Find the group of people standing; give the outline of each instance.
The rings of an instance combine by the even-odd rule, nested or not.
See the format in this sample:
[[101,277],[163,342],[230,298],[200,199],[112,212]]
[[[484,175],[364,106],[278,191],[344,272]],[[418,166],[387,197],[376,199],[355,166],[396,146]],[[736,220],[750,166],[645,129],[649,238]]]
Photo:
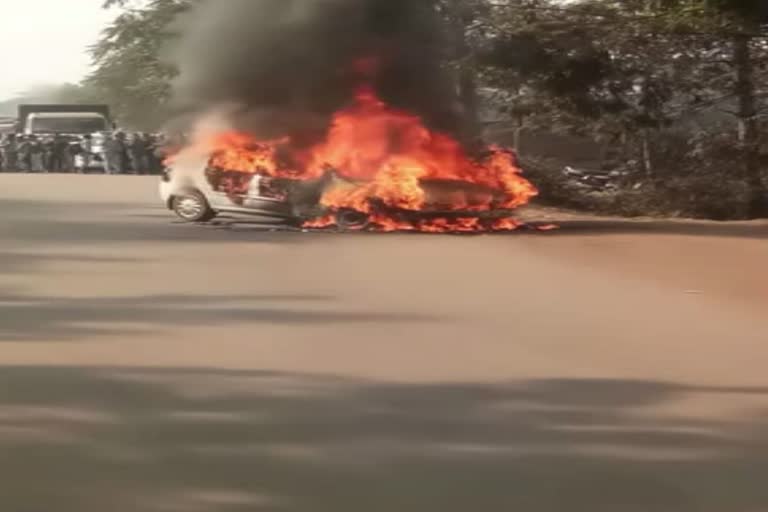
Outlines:
[[88,172],[95,169],[99,169],[108,174],[158,174],[162,172],[165,149],[164,136],[155,134],[118,132],[95,135],[87,134],[76,138],[59,134],[47,136],[7,134],[0,139],[0,171],[9,172]]
[[3,171],[60,172],[73,169],[74,165],[69,141],[65,137],[58,135],[42,139],[34,135],[24,136],[25,135],[7,134],[0,143],[0,167]]
[[109,174],[161,174],[163,165],[163,136],[145,133],[138,133],[126,134],[122,131],[106,135],[103,141],[102,154],[105,172]]

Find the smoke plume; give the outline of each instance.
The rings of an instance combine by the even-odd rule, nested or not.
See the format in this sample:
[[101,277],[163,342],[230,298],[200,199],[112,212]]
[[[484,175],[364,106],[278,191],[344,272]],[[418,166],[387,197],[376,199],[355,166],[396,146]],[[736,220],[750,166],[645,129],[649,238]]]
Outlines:
[[[432,0],[203,0],[185,19],[175,60],[181,72],[175,87],[177,101],[201,111],[228,106],[236,124],[263,137],[289,135],[309,141],[326,128],[331,114],[349,103],[356,88],[367,73],[380,96],[394,107],[408,110],[422,117],[430,127],[454,133],[458,126],[454,92],[449,75],[441,65],[446,47],[441,20]],[[371,61],[363,58],[375,58],[375,72]]]

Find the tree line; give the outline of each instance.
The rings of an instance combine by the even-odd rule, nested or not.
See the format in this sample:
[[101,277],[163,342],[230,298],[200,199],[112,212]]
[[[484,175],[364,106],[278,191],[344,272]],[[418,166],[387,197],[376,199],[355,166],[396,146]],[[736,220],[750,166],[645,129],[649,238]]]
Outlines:
[[[544,193],[579,207],[592,201],[625,213],[642,213],[643,209],[721,218],[759,217],[768,215],[765,169],[768,162],[768,146],[765,134],[768,93],[768,8],[759,0],[428,0],[445,16],[450,43],[445,62],[456,70],[459,97],[466,115],[467,132],[480,133],[490,123],[503,123],[512,135],[511,140],[543,183]],[[155,128],[172,114],[171,84],[177,70],[163,59],[164,45],[176,36],[173,20],[199,0],[150,0],[137,4],[128,0],[106,0],[104,7],[119,10],[117,17],[91,49],[95,69],[82,83],[68,88],[63,94],[81,100],[109,102],[126,125],[143,129]],[[635,172],[631,190],[610,198],[584,198],[580,204],[578,192],[560,186],[557,166],[563,162],[547,162],[546,155],[527,155],[518,135],[526,131],[544,131],[588,138],[599,142],[603,150],[600,164],[607,168],[631,165]],[[498,114],[490,121],[482,114],[490,109]],[[638,212],[624,207],[637,204]]]
[[697,200],[713,202],[724,211],[702,212],[705,216],[734,217],[765,217],[768,194],[765,184],[766,153],[765,126],[768,68],[768,8],[757,0],[642,0],[557,2],[544,0],[477,1],[463,5],[472,24],[468,36],[475,44],[474,65],[481,83],[490,84],[508,107],[510,121],[520,128],[530,127],[584,134],[603,141],[613,159],[635,163],[655,197],[684,196],[699,187]]

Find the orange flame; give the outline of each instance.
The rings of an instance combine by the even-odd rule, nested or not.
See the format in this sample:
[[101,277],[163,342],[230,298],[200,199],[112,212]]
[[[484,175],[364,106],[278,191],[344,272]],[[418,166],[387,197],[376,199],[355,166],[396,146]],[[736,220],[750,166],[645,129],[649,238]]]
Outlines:
[[276,176],[290,173],[278,168],[277,153],[279,147],[290,142],[288,138],[270,141],[260,142],[248,134],[233,131],[218,134],[212,142],[213,152],[210,163],[212,166],[231,171],[237,171],[245,173],[259,173],[271,176]]
[[304,223],[303,227],[307,229],[323,229],[336,226],[336,221],[334,215],[325,215],[325,216],[310,220]]
[[[307,150],[294,149],[289,138],[261,142],[250,135],[237,132],[222,133],[212,141],[213,151],[210,166],[227,170],[304,180],[318,178],[333,170],[341,178],[327,188],[320,203],[332,212],[341,209],[350,209],[369,214],[372,225],[383,231],[402,230],[432,232],[470,232],[518,229],[521,224],[511,219],[503,219],[488,223],[474,217],[413,222],[394,219],[381,211],[381,207],[414,212],[430,210],[484,212],[500,209],[513,209],[527,204],[539,191],[522,176],[514,154],[497,147],[489,147],[486,157],[479,161],[470,158],[459,142],[447,135],[429,130],[417,116],[393,109],[380,99],[370,87],[361,87],[351,106],[336,113],[323,142]],[[326,227],[333,223],[331,218],[324,218],[304,226],[309,228]],[[435,193],[430,190],[429,183],[443,183],[442,189]]]

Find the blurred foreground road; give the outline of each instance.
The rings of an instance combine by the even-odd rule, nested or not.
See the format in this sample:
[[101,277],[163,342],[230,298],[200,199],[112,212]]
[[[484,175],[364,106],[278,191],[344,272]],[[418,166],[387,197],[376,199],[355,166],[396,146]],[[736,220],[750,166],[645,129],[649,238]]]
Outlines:
[[180,225],[157,203],[155,178],[0,174],[0,510],[11,512],[277,511],[345,512],[458,511],[627,512],[762,512],[768,505],[768,225],[582,220],[566,217],[560,232],[485,236],[349,235],[286,233]]

